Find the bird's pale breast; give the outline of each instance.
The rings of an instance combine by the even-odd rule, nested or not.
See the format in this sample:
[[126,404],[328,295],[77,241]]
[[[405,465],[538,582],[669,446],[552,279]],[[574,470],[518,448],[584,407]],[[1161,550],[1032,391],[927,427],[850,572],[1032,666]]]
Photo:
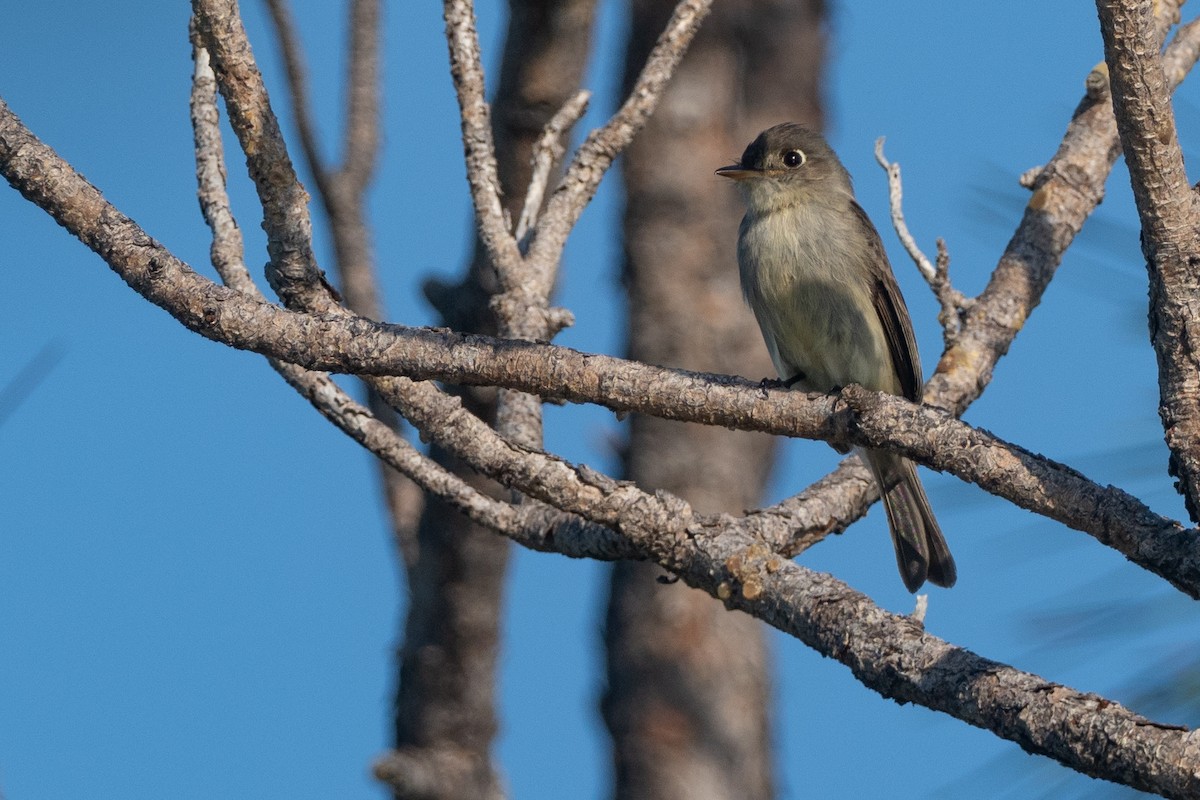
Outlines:
[[805,378],[797,384],[810,391],[824,391],[854,383],[879,391],[900,392],[880,322],[872,303],[865,265],[854,261],[864,255],[844,246],[863,234],[848,227],[854,217],[799,203],[758,215],[747,215],[739,237],[738,257],[743,290],[762,330],[781,379],[789,379],[802,372]]

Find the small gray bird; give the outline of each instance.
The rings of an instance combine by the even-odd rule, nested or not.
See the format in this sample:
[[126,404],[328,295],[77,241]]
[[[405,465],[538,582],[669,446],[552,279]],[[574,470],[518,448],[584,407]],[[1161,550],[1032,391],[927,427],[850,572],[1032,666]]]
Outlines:
[[[785,383],[808,391],[827,392],[852,384],[921,402],[923,379],[910,318],[877,231],[855,199],[850,176],[822,135],[795,124],[784,123],[765,130],[746,148],[739,163],[717,169],[716,174],[736,180],[749,208],[740,225],[738,257],[743,294],[753,311],[778,374]],[[859,450],[879,483],[902,580],[915,593],[926,580],[948,588],[956,582],[956,567],[911,460],[882,450]]]

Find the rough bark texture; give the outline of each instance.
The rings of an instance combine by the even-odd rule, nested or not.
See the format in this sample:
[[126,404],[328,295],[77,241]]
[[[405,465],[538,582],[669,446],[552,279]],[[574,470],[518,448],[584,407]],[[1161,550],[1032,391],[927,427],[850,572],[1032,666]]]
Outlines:
[[1200,271],[1200,201],[1188,183],[1171,104],[1169,82],[1160,53],[1161,35],[1154,29],[1154,3],[1099,0],[1098,7],[1111,83],[1114,109],[1141,223],[1143,252],[1146,258],[1150,285],[1150,330],[1159,368],[1160,415],[1171,456],[1168,467],[1193,521],[1200,521]]
[[[819,78],[823,48],[821,2],[720,3],[678,68],[656,114],[625,154],[625,282],[630,302],[628,357],[645,362],[760,378],[772,373],[757,327],[742,300],[733,251],[741,205],[735,194],[713,183],[712,170],[730,160],[761,129],[786,118],[820,127]],[[770,735],[768,655],[760,625],[733,614],[685,585],[661,583],[662,569],[653,564],[618,562],[612,572],[606,630],[608,686],[602,707],[614,744],[617,798],[767,798],[773,795]],[[665,489],[707,513],[740,512],[759,504],[772,459],[773,443],[769,437],[634,415],[625,463],[626,476],[645,489]],[[670,0],[635,0],[627,53],[626,90],[674,5]]]

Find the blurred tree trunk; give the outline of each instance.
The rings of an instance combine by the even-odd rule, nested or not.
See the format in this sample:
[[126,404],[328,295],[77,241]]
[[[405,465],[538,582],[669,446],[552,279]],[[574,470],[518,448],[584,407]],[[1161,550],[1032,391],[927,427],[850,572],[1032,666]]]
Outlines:
[[[823,0],[732,0],[717,5],[684,59],[655,116],[625,154],[625,280],[630,306],[628,357],[649,363],[758,377],[774,375],[758,330],[742,300],[735,259],[735,242],[742,209],[734,192],[712,175],[715,168],[733,161],[759,130],[786,119],[821,127],[820,80],[824,51]],[[661,568],[624,561],[613,568],[606,628],[608,686],[602,709],[613,740],[616,772],[615,796],[621,800],[759,799],[773,796],[769,702],[768,654],[761,625],[682,585],[660,584]],[[699,511],[740,513],[759,504],[774,455],[770,437],[634,416],[625,464],[626,477],[649,489],[665,489],[690,501]],[[673,0],[633,0],[625,80],[628,89],[673,6]]]
[[[396,751],[413,757],[412,791],[396,787],[396,796],[472,800],[503,796],[502,782],[492,760],[490,747],[498,726],[494,691],[509,541],[493,531],[472,522],[435,499],[427,499],[418,530],[416,556],[409,569],[410,603],[400,658],[400,678],[396,702]],[[512,219],[517,219],[529,180],[532,146],[551,117],[579,89],[590,46],[595,0],[512,0],[503,63],[493,105],[493,126],[504,201]],[[483,246],[477,240],[467,273],[461,282],[450,284],[430,281],[425,294],[441,315],[443,324],[456,330],[495,334],[496,323],[487,303],[497,286]],[[474,388],[463,393],[464,405],[483,420],[494,421],[496,391]],[[434,448],[435,457],[487,492],[500,493],[500,489]]]

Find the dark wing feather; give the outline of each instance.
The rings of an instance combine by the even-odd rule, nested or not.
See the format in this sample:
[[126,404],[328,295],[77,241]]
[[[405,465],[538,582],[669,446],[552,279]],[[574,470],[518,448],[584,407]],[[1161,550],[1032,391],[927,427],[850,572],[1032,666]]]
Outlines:
[[908,311],[890,266],[878,233],[863,209],[856,202],[851,201],[852,209],[863,228],[865,237],[871,249],[873,279],[872,302],[882,326],[903,396],[915,403],[921,403],[923,380],[918,351]]

